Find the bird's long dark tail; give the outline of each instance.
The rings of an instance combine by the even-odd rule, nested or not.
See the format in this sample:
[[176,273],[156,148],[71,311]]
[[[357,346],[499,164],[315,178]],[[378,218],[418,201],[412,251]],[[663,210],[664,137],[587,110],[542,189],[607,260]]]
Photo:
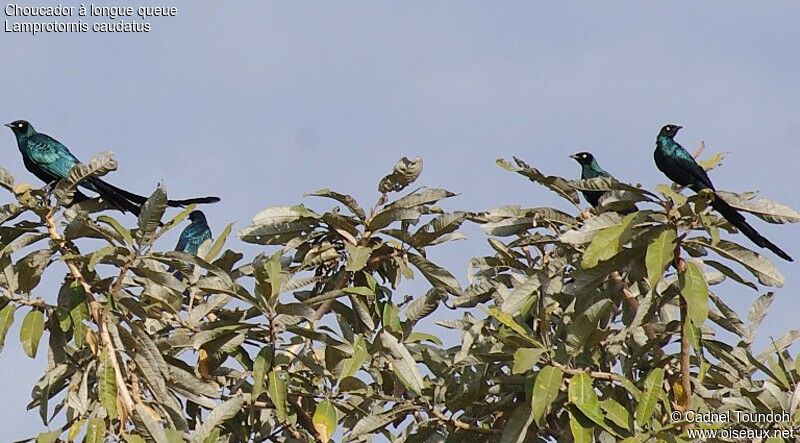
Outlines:
[[717,195],[711,202],[711,206],[715,209],[729,222],[754,243],[759,246],[767,248],[783,259],[791,262],[793,259],[784,251],[763,236],[750,225],[747,222],[743,215]]
[[[147,199],[147,197],[130,192],[115,186],[98,178],[92,178],[87,181],[95,191],[121,209],[131,212],[138,215],[140,211],[140,207]],[[183,207],[192,204],[206,204],[219,202],[221,198],[210,196],[208,197],[202,197],[178,200],[168,200],[167,204],[171,207]]]

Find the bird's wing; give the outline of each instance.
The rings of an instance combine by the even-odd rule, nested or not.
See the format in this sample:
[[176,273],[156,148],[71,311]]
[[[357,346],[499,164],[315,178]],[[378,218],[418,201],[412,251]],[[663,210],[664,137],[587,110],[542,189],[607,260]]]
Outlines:
[[675,153],[674,159],[678,163],[678,167],[687,175],[689,179],[687,185],[692,186],[695,191],[698,191],[702,189],[708,189],[715,190],[714,186],[706,172],[696,161],[692,155],[685,149],[679,146]]
[[38,133],[30,137],[28,141],[28,148],[26,153],[29,160],[47,173],[58,178],[63,178],[67,176],[70,170],[79,160],[71,153],[67,147],[46,134]]
[[181,233],[177,244],[175,248],[176,251],[185,252],[189,241],[190,232],[189,234],[190,227],[186,227]]

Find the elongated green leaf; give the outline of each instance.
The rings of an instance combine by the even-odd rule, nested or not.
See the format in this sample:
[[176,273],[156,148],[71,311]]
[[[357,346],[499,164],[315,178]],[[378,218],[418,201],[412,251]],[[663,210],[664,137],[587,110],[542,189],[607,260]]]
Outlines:
[[78,184],[90,177],[98,177],[106,174],[111,171],[116,170],[117,166],[117,162],[113,158],[111,152],[106,151],[96,156],[93,156],[88,164],[77,164],[70,169],[69,173],[65,179],[59,181],[56,185],[54,192],[59,202],[66,203],[71,202]]
[[348,258],[345,270],[353,272],[359,271],[365,267],[372,252],[372,248],[347,244],[345,248],[348,254]]
[[420,255],[408,252],[408,259],[423,275],[432,285],[453,295],[458,296],[463,292],[459,283],[452,274],[443,268],[429,261]]
[[640,426],[645,426],[652,416],[656,405],[661,395],[662,390],[661,386],[664,378],[664,368],[654,368],[648,375],[645,381],[642,395],[636,408],[635,418],[636,422]]
[[1,309],[0,310],[0,351],[2,351],[5,343],[5,339],[7,334],[13,323],[14,319],[15,308],[12,304],[8,304]]
[[587,418],[579,411],[572,408],[568,410],[569,416],[569,424],[574,443],[590,443],[594,442],[594,428],[592,424],[592,421]]
[[508,327],[522,337],[526,338],[531,344],[539,345],[539,343],[533,335],[531,331],[516,321],[513,316],[506,313],[495,307],[490,307],[489,312],[492,317],[496,318],[499,322]]
[[272,363],[273,350],[271,346],[265,346],[260,350],[255,359],[253,365],[253,380],[252,397],[255,401],[263,391],[266,374]]
[[601,261],[607,260],[619,253],[621,249],[623,241],[623,235],[633,221],[636,217],[638,213],[632,213],[623,218],[619,225],[605,228],[598,232],[584,253],[581,263],[582,268],[587,269],[594,267]]
[[44,330],[44,316],[42,312],[36,309],[32,309],[24,318],[20,330],[20,338],[25,354],[31,358],[35,358],[40,340]]
[[530,406],[525,404],[519,404],[512,412],[504,428],[500,438],[500,443],[520,443],[524,442],[529,428],[533,421],[533,419]]
[[109,216],[105,215],[100,215],[96,218],[97,222],[105,224],[112,228],[128,245],[133,245],[134,241],[132,236],[130,230],[126,228],[119,222],[115,219]]
[[713,250],[724,257],[735,261],[739,263],[747,269],[758,279],[760,283],[769,286],[782,287],[785,281],[784,277],[776,267],[766,258],[740,245],[725,240],[721,240],[714,245],[705,239],[701,238],[693,238],[687,241],[687,242],[700,244],[705,247]]
[[317,403],[312,419],[314,428],[318,433],[322,441],[327,442],[332,438],[337,426],[337,412],[332,402],[328,400],[324,400]]
[[538,362],[541,356],[545,351],[544,349],[536,348],[520,348],[515,351],[514,356],[512,372],[514,374],[519,374],[524,373],[532,369],[534,365]]
[[369,356],[364,339],[360,334],[354,337],[353,348],[353,353],[351,357],[342,360],[342,370],[339,376],[340,381],[345,378],[354,376],[360,369],[362,365],[367,359]]
[[397,209],[410,209],[422,205],[434,204],[435,203],[442,199],[451,197],[457,195],[444,189],[421,189],[397,200],[386,206],[386,208]]
[[416,408],[414,406],[405,405],[393,407],[384,412],[376,414],[371,414],[366,416],[357,422],[353,427],[351,431],[351,437],[355,438],[370,434],[385,427],[394,421],[399,417],[407,415],[412,410]]
[[648,282],[651,288],[655,288],[665,269],[673,259],[674,255],[676,236],[675,230],[670,228],[664,228],[651,242],[648,246],[645,260],[647,270]]
[[135,236],[136,242],[141,245],[149,245],[154,239],[167,206],[167,197],[166,190],[160,183],[156,189],[142,206],[141,211],[138,217],[138,229]]
[[582,372],[572,376],[569,381],[568,394],[569,401],[573,404],[589,419],[596,424],[601,426],[606,427],[598,398],[592,385],[592,378],[586,373]]
[[446,292],[437,288],[430,288],[424,296],[417,298],[411,303],[407,307],[405,312],[407,319],[412,322],[416,322],[425,317],[433,313],[439,305],[447,296]]
[[796,223],[800,222],[800,213],[787,206],[765,198],[761,198],[757,200],[753,200],[754,195],[749,198],[744,198],[740,195],[723,191],[718,191],[715,193],[733,207],[742,211],[748,212],[770,223],[782,224],[783,223]]
[[380,335],[383,344],[391,353],[392,369],[397,376],[406,387],[418,394],[421,394],[424,384],[424,380],[415,361],[406,347],[393,336],[384,330]]
[[547,176],[514,156],[514,160],[516,166],[504,159],[497,159],[496,164],[502,168],[514,172],[516,172],[526,177],[533,182],[538,183],[544,186],[575,204],[579,204],[579,199],[578,194],[568,180],[554,176]]
[[267,393],[273,404],[274,404],[277,417],[280,422],[285,422],[288,418],[288,410],[287,399],[288,389],[287,382],[283,371],[275,369],[268,374],[268,386]]
[[631,414],[627,409],[615,400],[611,398],[608,398],[600,401],[600,407],[605,413],[605,417],[618,426],[626,430],[631,431]]
[[700,327],[708,316],[708,289],[703,272],[694,262],[688,261],[686,272],[679,276],[681,294],[687,304],[689,318],[695,326]]
[[538,426],[542,426],[542,421],[546,414],[552,403],[557,397],[563,378],[563,371],[557,367],[551,366],[545,366],[540,370],[535,379],[532,392],[532,401],[531,405],[532,411],[532,417]]
[[229,223],[223,230],[216,239],[207,252],[204,257],[205,260],[210,262],[217,256],[224,245],[232,229],[233,223]]
[[193,436],[193,441],[197,443],[202,443],[208,437],[209,437],[215,428],[235,416],[241,409],[244,403],[244,399],[242,395],[237,395],[216,406],[205,419],[202,424],[198,427]]
[[507,314],[514,315],[518,314],[522,307],[526,305],[529,301],[539,289],[541,285],[541,282],[538,275],[530,275],[525,282],[515,288],[503,301],[501,305],[501,311]]
[[413,159],[409,159],[403,156],[394,166],[392,172],[380,180],[378,187],[379,192],[385,194],[392,191],[397,192],[405,188],[415,181],[421,174],[423,167],[423,162],[421,158],[417,157]]
[[320,216],[302,205],[290,206],[272,207],[259,212],[253,219],[251,225],[241,230],[238,235],[242,241],[258,244],[275,244],[299,235],[304,232],[309,232],[319,225]]
[[312,196],[325,197],[333,199],[343,204],[355,215],[362,221],[366,219],[366,212],[358,204],[356,200],[350,195],[338,193],[327,188],[318,190],[314,193],[308,195]]
[[[55,443],[60,435],[64,431],[58,430],[57,431],[47,432],[40,433],[36,438],[36,443]],[[88,441],[90,440],[85,440]]]
[[105,421],[101,418],[90,418],[87,422],[86,435],[84,439],[84,443],[103,443],[105,440]]
[[102,354],[101,362],[98,368],[98,386],[100,402],[108,413],[110,418],[114,419],[117,418],[117,388],[115,375],[115,371],[111,363],[107,349]]

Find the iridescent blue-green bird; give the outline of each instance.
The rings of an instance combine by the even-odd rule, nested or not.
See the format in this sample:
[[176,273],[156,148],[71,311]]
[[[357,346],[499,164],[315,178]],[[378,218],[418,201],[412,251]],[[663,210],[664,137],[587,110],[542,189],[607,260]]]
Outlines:
[[[47,184],[51,185],[68,175],[72,167],[80,162],[66,146],[46,134],[37,132],[31,124],[24,120],[18,120],[4,125],[11,129],[15,135],[26,169]],[[105,200],[122,211],[127,211],[138,215],[142,205],[148,198],[122,189],[105,182],[97,177],[91,177],[81,182],[79,186],[97,193]],[[169,200],[168,205],[174,207],[181,207],[191,204],[215,203],[221,200],[217,197],[201,197],[181,200]],[[89,199],[86,195],[78,191],[75,195],[73,202],[79,202]]]
[[[600,177],[606,177],[613,178],[613,176],[601,168],[599,164],[591,153],[587,152],[580,152],[570,156],[572,158],[576,160],[581,166],[581,179],[588,179]],[[580,191],[588,203],[595,207],[597,207],[602,196],[607,191]]]
[[181,232],[175,250],[191,254],[196,255],[201,245],[207,240],[212,239],[212,234],[205,217],[204,213],[198,210],[194,210],[189,215],[190,224]]
[[[706,190],[713,193],[715,189],[705,170],[698,164],[690,153],[674,140],[675,135],[683,127],[671,124],[662,127],[657,137],[654,157],[656,165],[669,179],[682,186],[687,186],[695,192],[700,192]],[[789,255],[762,235],[748,224],[744,216],[715,193],[710,205],[716,210],[730,223],[757,245],[768,249],[787,261],[793,261]]]

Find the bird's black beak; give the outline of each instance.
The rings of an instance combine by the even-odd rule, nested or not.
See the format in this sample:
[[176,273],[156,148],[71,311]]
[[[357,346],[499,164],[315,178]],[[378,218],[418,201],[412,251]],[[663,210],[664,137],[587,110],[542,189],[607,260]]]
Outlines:
[[13,127],[12,123],[7,123],[3,125],[10,128],[14,128]]
[[570,155],[569,158],[571,158],[577,160],[578,158],[577,154],[572,154],[574,155]]
[[680,126],[675,126],[675,129],[676,131],[681,129],[684,127]]

